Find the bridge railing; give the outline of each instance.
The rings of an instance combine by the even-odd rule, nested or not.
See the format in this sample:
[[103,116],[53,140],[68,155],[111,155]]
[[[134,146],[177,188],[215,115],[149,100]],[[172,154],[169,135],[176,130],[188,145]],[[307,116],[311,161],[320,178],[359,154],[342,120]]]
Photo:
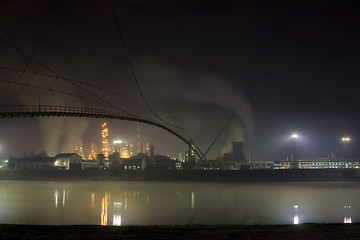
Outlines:
[[0,105],[0,115],[12,116],[16,116],[18,117],[17,113],[24,115],[30,114],[30,116],[46,114],[46,113],[63,114],[68,115],[79,114],[83,116],[86,115],[100,116],[114,118],[112,117],[131,120],[138,121],[148,123],[150,122],[155,125],[163,126],[167,129],[174,131],[177,130],[173,126],[169,126],[163,123],[147,117],[135,116],[136,115],[127,116],[125,114],[114,111],[108,110],[90,108],[69,106],[53,105]]
[[0,114],[29,113],[53,113],[70,114],[68,115],[75,114],[87,115],[88,114],[102,116],[112,116],[125,118],[142,119],[145,121],[149,121],[160,124],[159,122],[153,119],[147,117],[143,117],[134,115],[130,115],[115,111],[100,109],[81,107],[68,106],[54,105],[0,105]]
[[[177,131],[178,129],[171,125],[145,117],[138,116],[134,115],[128,116],[124,116],[125,114],[109,110],[98,109],[79,107],[68,106],[48,105],[0,105],[0,118],[26,117],[47,116],[90,117],[96,117],[114,119],[120,119],[129,121],[133,121],[153,125],[166,130],[179,138],[183,141],[189,146],[192,145],[191,141],[187,140],[182,134]],[[199,154],[195,151],[199,156]]]
[[0,105],[0,111],[1,113],[32,112],[50,112],[57,113],[61,112],[64,113],[77,113],[88,114],[109,115],[118,115],[121,113],[110,111],[112,110],[106,110],[89,108],[79,107],[68,106],[48,105]]

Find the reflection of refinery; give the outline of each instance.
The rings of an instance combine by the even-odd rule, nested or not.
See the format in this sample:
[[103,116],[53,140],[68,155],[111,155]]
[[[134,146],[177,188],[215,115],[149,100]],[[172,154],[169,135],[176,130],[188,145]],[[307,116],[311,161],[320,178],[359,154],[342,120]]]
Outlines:
[[[174,186],[167,186],[162,183],[158,186],[166,186],[165,191],[159,191],[160,188],[156,188],[148,187],[154,183],[144,183],[146,186],[131,183],[127,184],[120,183],[114,184],[110,184],[104,192],[104,183],[98,183],[91,188],[79,191],[78,187],[83,187],[83,185],[69,188],[61,187],[50,188],[50,193],[53,193],[53,199],[47,199],[54,202],[50,209],[57,209],[61,212],[63,208],[72,209],[81,212],[85,210],[91,213],[91,217],[81,221],[81,224],[95,224],[121,226],[123,225],[172,224],[182,223],[184,219],[191,225],[196,217],[195,224],[206,220],[201,220],[206,218],[205,211],[198,213],[197,209],[201,204],[209,202],[207,195],[200,194],[195,190],[190,190],[190,185],[174,189]],[[225,204],[225,213],[231,213],[234,209],[243,214],[235,213],[233,221],[250,224],[256,224],[255,219],[248,220],[248,216],[245,211],[239,210],[241,205],[242,206],[253,198],[244,199],[239,202],[233,203],[233,199],[244,193],[238,193],[231,191],[230,194],[226,194],[223,198],[209,204],[209,212],[211,216],[218,205]],[[318,211],[319,214],[325,213],[326,218],[319,221],[322,222],[343,220],[343,223],[352,223],[352,213],[357,214],[352,205],[348,203],[340,206],[340,202],[336,201],[331,205]],[[283,220],[279,220],[277,212],[273,212],[276,225],[277,223],[289,223],[289,212],[293,219],[293,224],[298,224],[315,219],[306,217],[314,213],[305,212],[309,209],[305,204],[302,208],[302,215],[300,205],[294,203],[292,212],[287,210]],[[256,212],[255,216],[263,216],[261,210],[268,214],[266,207],[258,207],[259,202],[255,202],[249,210]],[[343,207],[344,215],[337,213],[330,218],[325,210],[331,208]],[[163,214],[165,208],[169,212],[177,215]],[[167,215],[167,218],[157,217],[159,211],[163,217]],[[30,195],[29,201],[35,201]],[[62,223],[62,218],[55,220]],[[319,195],[315,195],[313,199],[317,199]],[[50,224],[59,224],[59,222],[53,222]],[[304,216],[304,220],[298,218]],[[71,217],[63,219],[72,219],[72,215]],[[218,186],[219,189],[225,186]],[[215,190],[209,187],[210,191]],[[180,222],[174,219],[181,219]],[[70,195],[72,200],[68,200]],[[14,198],[9,196],[9,200]],[[271,199],[270,204],[274,204]],[[311,205],[315,202],[309,202]]]
[[[147,222],[153,211],[162,207],[163,199],[163,195],[153,194],[147,191],[131,190],[121,190],[117,189],[115,195],[114,192],[105,192],[97,193],[93,192],[89,194],[91,206],[92,209],[94,205],[96,209],[100,214],[100,225],[111,225],[115,226],[132,225],[135,223]],[[170,197],[176,206],[185,210],[190,209],[195,210],[195,192],[181,191],[174,191],[166,197]],[[95,201],[97,194],[100,194],[101,201]]]
[[106,195],[102,198],[102,203],[101,207],[102,205],[101,212],[101,225],[105,226],[109,223],[107,223],[108,211],[108,204],[109,198],[108,194],[104,194]]

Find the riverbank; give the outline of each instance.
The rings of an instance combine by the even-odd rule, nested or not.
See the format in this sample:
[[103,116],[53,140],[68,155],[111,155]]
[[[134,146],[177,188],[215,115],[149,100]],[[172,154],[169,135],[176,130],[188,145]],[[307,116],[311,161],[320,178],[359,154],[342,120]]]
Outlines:
[[207,170],[183,170],[147,171],[143,171],[95,170],[73,170],[69,171],[59,170],[36,170],[13,169],[11,170],[0,170],[0,180],[53,180],[70,181],[79,180],[129,181],[170,181],[225,182],[266,182],[271,181],[275,182],[294,181],[360,181],[360,170],[356,169],[313,169],[265,170],[235,170],[231,171]]
[[50,226],[28,225],[0,225],[0,239],[4,240],[17,239],[50,239],[54,240],[61,239],[118,239],[155,239],[159,240],[164,239],[360,239],[360,224],[300,224],[298,225],[285,225],[255,226],[233,225],[217,226],[201,225],[179,226],[123,226],[119,227],[111,226]]

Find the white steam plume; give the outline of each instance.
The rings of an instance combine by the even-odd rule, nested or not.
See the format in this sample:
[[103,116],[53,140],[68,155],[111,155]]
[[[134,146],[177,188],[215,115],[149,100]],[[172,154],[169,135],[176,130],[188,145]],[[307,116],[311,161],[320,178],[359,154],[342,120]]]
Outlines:
[[[221,150],[221,154],[232,151],[232,141],[242,141],[251,140],[253,128],[252,112],[248,100],[242,92],[235,88],[231,82],[219,76],[207,73],[205,74],[186,74],[178,69],[169,67],[148,59],[143,64],[140,69],[144,69],[144,78],[148,80],[143,83],[147,93],[152,93],[151,102],[156,105],[156,109],[170,108],[165,104],[168,104],[170,98],[176,99],[176,103],[180,106],[180,110],[176,108],[176,111],[190,111],[192,108],[196,116],[196,105],[199,108],[206,105],[220,109],[219,114],[231,112],[235,114],[237,121],[232,123],[224,145]],[[187,106],[191,105],[182,109],[179,102],[183,102]],[[171,106],[170,111],[175,111]]]

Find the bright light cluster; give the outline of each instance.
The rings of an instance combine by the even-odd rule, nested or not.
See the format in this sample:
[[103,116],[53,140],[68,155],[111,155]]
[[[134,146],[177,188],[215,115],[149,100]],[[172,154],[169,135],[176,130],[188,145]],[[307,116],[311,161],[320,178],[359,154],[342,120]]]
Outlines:
[[109,143],[107,139],[108,135],[108,130],[107,125],[108,124],[104,123],[102,125],[102,140],[103,148],[102,148],[104,156],[104,158],[107,162],[109,159]]

